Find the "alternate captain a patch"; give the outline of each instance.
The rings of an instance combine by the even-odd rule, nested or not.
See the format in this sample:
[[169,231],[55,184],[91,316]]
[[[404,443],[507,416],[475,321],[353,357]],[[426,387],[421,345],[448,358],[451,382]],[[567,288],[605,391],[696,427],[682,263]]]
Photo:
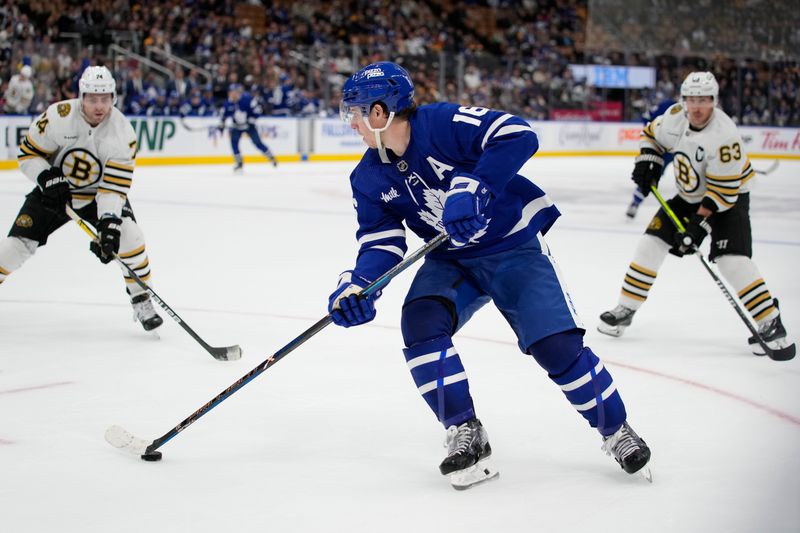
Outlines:
[[26,214],[22,214],[18,216],[15,222],[15,225],[22,228],[29,228],[33,226],[33,221],[31,217]]
[[71,109],[71,104],[69,103],[59,103],[57,106],[57,113],[58,113],[60,117],[65,117],[70,113]]

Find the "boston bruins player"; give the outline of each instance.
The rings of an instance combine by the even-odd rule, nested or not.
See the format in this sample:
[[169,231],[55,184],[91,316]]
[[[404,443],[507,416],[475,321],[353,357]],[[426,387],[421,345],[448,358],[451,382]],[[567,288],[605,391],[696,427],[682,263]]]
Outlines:
[[[142,232],[135,220],[127,195],[132,182],[135,155],[137,150],[135,133],[129,121],[114,105],[116,98],[114,78],[106,67],[92,66],[85,69],[79,81],[79,98],[55,103],[33,121],[27,134],[21,142],[18,159],[21,171],[37,185],[28,195],[7,237],[0,242],[0,284],[34,254],[37,248],[46,244],[48,236],[70,220],[64,208],[69,204],[82,217],[98,229],[99,244],[92,242],[90,248],[104,264],[110,262],[116,253],[145,282],[150,278],[150,269]],[[155,311],[148,295],[127,275],[125,280],[136,318],[147,332],[158,327],[164,322]]]
[[[632,178],[645,196],[660,177],[664,154],[672,152],[678,194],[667,202],[679,218],[688,220],[685,234],[679,234],[662,208],[657,212],[640,241],[625,276],[617,307],[602,314],[598,331],[613,336],[620,336],[631,323],[634,314],[645,301],[668,251],[678,257],[692,253],[707,235],[711,235],[710,260],[714,262],[758,325],[760,334],[770,348],[775,349],[794,346],[788,341],[777,304],[751,257],[752,253],[748,183],[754,174],[734,122],[717,106],[718,84],[711,72],[692,72],[681,85],[681,100],[644,128]],[[752,337],[749,341],[756,355],[764,355],[764,350]]]

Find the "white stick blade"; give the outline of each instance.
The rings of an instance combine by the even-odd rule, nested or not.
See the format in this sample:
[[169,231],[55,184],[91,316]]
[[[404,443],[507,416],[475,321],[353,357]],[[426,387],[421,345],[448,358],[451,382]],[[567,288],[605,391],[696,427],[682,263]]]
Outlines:
[[108,428],[105,433],[105,440],[110,444],[116,448],[122,449],[130,453],[141,456],[146,453],[146,450],[152,443],[136,437],[123,428],[115,425]]
[[239,345],[234,345],[236,346],[228,347],[227,360],[232,361],[241,359],[242,355],[242,350]]

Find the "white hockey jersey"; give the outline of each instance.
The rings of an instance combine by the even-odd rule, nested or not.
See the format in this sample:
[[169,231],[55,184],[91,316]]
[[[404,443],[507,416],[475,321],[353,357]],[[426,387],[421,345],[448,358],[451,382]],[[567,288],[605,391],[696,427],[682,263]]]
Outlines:
[[705,198],[712,200],[721,212],[732,208],[740,194],[749,191],[747,182],[755,175],[734,122],[720,108],[715,108],[708,124],[700,132],[692,129],[681,104],[677,103],[670,107],[665,113],[646,125],[641,135],[640,148],[652,148],[660,153],[669,152],[674,154],[673,166],[679,195],[690,203],[699,203]]
[[120,216],[131,185],[137,148],[136,135],[129,120],[117,109],[113,107],[104,121],[94,128],[84,119],[79,107],[79,99],[73,99],[51,104],[45,112],[34,120],[21,144],[18,159],[22,172],[35,183],[38,176],[42,171],[52,166],[58,166],[70,183],[73,207],[79,209],[96,199],[99,217],[108,212]]
[[11,77],[6,91],[4,95],[6,102],[6,108],[9,113],[27,114],[34,95],[33,85],[30,79],[22,79],[20,75],[16,74]]

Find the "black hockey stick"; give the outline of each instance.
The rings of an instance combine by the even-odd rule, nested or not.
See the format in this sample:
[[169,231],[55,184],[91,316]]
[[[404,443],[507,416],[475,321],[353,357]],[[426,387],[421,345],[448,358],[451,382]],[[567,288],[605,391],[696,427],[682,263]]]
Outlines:
[[208,126],[194,126],[190,125],[186,119],[185,115],[180,115],[179,120],[181,124],[187,131],[194,132],[199,132],[208,131],[214,129],[224,129],[217,126],[206,125]]
[[767,175],[771,173],[778,167],[779,161],[779,160],[775,159],[777,160],[773,160],[773,162],[768,168],[763,170],[755,169],[753,170],[758,174],[763,175]]
[[[144,289],[155,302],[196,341],[217,360],[226,361],[232,361],[241,359],[242,351],[239,345],[223,347],[212,347],[196,334],[171,307],[166,304],[118,255],[114,254],[114,260],[124,267],[133,280],[143,289]],[[96,232],[67,204],[66,209],[67,214],[91,237],[93,241],[97,242],[98,238]]]
[[[773,349],[768,346],[745,312],[740,307],[737,298],[733,296],[708,263],[701,252],[694,246],[695,254],[698,258],[706,270],[712,277],[727,299],[759,344],[770,358],[777,361],[784,361],[792,359],[795,355],[796,349],[794,345],[785,348]],[[682,223],[674,212],[660,194],[654,184],[651,189],[664,210],[676,227],[680,233],[684,233],[685,229]]]
[[[161,453],[155,451],[244,386],[322,330],[332,322],[331,314],[327,314],[313,325],[220,393],[162,436],[152,441],[146,441],[133,435],[119,426],[112,426],[106,431],[105,438],[112,446],[128,451],[146,460],[159,460]],[[441,233],[363,289],[359,295],[366,296],[372,294],[383,288],[387,283],[414,263],[434,249],[447,239],[447,234]]]

